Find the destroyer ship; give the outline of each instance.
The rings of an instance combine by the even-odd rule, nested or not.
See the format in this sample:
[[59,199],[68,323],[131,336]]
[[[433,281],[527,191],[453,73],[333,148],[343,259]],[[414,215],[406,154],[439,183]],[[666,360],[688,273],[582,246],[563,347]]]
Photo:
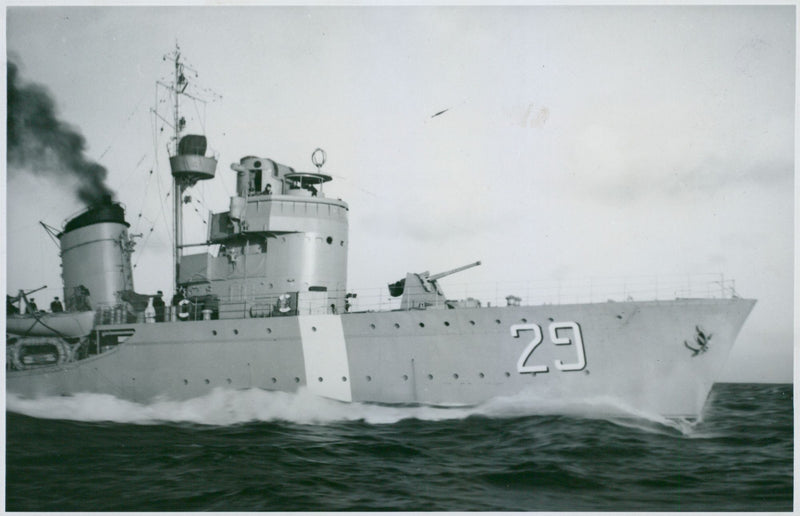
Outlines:
[[[569,401],[607,399],[629,410],[642,410],[672,417],[698,417],[754,302],[736,296],[525,306],[510,295],[505,306],[486,306],[475,298],[452,299],[445,295],[438,280],[481,263],[477,262],[438,274],[411,273],[386,285],[391,296],[400,300],[387,310],[355,310],[347,287],[348,203],[325,194],[332,176],[322,172],[326,154],[318,148],[311,156],[316,170],[301,172],[265,157],[245,156],[231,166],[237,186],[227,211],[211,214],[205,247],[217,246],[218,252],[187,253],[198,244],[183,244],[181,198],[195,183],[215,178],[218,158],[208,153],[205,136],[183,133],[178,101],[186,86],[179,51],[174,52],[174,126],[170,162],[173,185],[175,303],[164,307],[135,291],[131,262],[134,247],[123,205],[109,201],[93,205],[66,222],[59,234],[65,311],[7,315],[7,392],[27,398],[101,392],[135,402],[195,398],[216,389],[257,389],[291,392],[304,388],[317,395],[345,402],[454,406],[475,405],[497,397],[520,397],[547,402],[551,409]],[[14,299],[22,313],[30,293],[21,290]]]

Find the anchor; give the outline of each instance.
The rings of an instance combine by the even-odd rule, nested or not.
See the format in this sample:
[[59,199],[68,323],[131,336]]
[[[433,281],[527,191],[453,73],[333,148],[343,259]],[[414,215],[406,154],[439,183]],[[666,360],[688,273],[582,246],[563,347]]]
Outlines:
[[690,346],[688,342],[684,339],[684,345],[693,352],[692,357],[696,356],[702,353],[705,353],[708,349],[708,342],[711,338],[713,334],[709,333],[707,336],[705,333],[699,326],[695,326],[696,332],[695,341],[698,346],[697,348]]

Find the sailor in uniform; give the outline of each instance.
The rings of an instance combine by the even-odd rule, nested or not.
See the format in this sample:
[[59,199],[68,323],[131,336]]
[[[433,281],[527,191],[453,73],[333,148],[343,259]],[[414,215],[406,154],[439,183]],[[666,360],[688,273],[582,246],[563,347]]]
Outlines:
[[58,296],[56,296],[50,305],[50,308],[53,313],[56,313],[63,312],[63,306],[61,302],[60,301]]

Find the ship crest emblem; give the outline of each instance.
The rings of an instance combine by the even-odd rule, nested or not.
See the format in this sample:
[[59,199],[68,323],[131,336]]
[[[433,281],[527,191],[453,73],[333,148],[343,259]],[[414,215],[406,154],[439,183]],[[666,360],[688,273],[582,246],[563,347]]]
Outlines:
[[696,331],[694,344],[698,347],[691,346],[685,339],[684,342],[684,346],[693,352],[692,355],[693,357],[706,352],[708,349],[708,343],[712,337],[712,333],[706,334],[698,325],[695,328]]

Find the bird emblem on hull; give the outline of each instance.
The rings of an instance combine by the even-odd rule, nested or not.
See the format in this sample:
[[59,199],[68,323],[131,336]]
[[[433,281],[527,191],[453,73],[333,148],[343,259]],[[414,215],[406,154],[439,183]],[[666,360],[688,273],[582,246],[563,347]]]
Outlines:
[[684,342],[685,347],[692,351],[692,356],[696,356],[700,354],[705,353],[708,349],[708,343],[712,337],[711,333],[707,334],[698,326],[695,327],[696,333],[695,338],[696,348],[691,346],[685,339]]

